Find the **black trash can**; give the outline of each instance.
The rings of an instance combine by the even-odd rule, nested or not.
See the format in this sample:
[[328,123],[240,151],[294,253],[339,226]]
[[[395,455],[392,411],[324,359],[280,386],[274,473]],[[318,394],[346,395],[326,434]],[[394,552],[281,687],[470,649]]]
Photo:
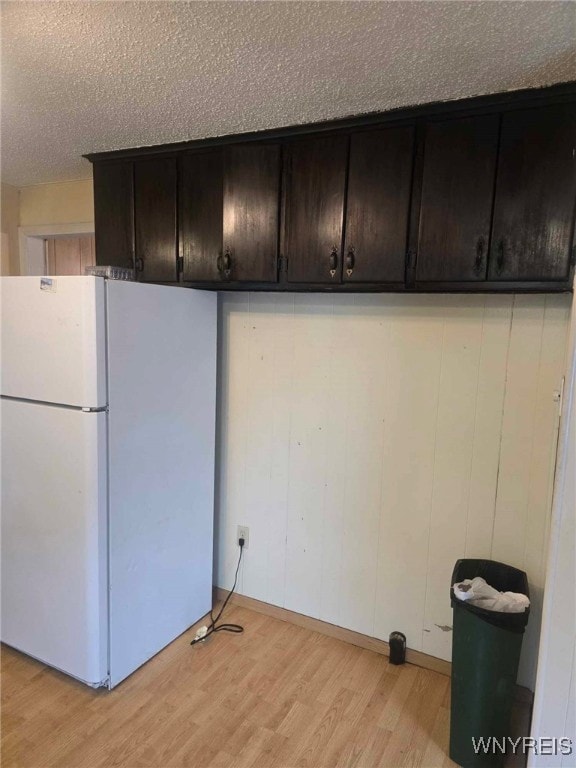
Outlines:
[[[466,579],[481,577],[491,586],[500,591],[511,591],[529,595],[527,576],[523,571],[498,562],[480,559],[459,559],[454,567],[450,591],[453,610],[453,634],[451,691],[450,758],[464,768],[492,768],[502,766],[504,758],[499,745],[506,745],[506,737],[510,736],[510,722],[522,641],[529,614],[529,608],[521,613],[507,613],[485,610],[454,597],[452,585]],[[481,745],[480,739],[490,746],[485,750]]]

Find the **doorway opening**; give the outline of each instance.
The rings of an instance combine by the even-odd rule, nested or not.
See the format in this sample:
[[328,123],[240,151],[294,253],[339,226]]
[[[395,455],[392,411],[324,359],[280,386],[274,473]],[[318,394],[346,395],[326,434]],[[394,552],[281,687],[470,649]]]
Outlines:
[[44,239],[46,275],[85,275],[85,267],[95,265],[94,234],[73,236],[52,236]]
[[19,228],[20,275],[82,275],[86,266],[95,265],[94,224],[89,222],[79,224],[49,225]]

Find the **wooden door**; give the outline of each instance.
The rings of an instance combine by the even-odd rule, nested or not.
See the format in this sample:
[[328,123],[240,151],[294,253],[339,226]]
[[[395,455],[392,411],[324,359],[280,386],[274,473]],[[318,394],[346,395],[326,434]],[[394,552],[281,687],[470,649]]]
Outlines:
[[176,159],[159,157],[137,160],[134,165],[135,206],[135,238],[136,266],[140,280],[146,282],[177,282],[177,239],[176,216],[177,178]]
[[284,254],[288,259],[288,282],[340,283],[342,270],[342,239],[348,136],[336,135],[294,141],[286,146],[287,158],[287,173],[285,203],[285,229]]
[[95,163],[93,169],[95,231],[96,263],[100,265],[109,265],[134,269],[134,208],[133,185],[133,163],[129,161]]
[[346,213],[346,227],[343,278],[345,282],[404,282],[413,157],[414,131],[412,125],[354,134],[351,138]]
[[46,270],[48,275],[85,275],[85,267],[95,265],[95,235],[90,235],[50,237],[45,239],[46,247]]
[[486,279],[487,264],[498,140],[499,115],[485,115],[429,123],[426,127],[424,153],[421,202],[417,254],[416,281],[481,281]]
[[179,206],[180,254],[183,260],[183,281],[218,281],[222,279],[222,219],[223,197],[223,164],[221,148],[202,152],[192,153],[182,156],[180,160],[179,187]]
[[280,147],[276,144],[253,144],[226,146],[224,157],[223,255],[223,265],[229,279],[236,281],[273,282],[277,280],[278,266],[280,173]]
[[572,104],[506,113],[503,117],[490,256],[489,277],[493,280],[529,280],[534,281],[565,280],[569,275],[576,190],[576,107]]

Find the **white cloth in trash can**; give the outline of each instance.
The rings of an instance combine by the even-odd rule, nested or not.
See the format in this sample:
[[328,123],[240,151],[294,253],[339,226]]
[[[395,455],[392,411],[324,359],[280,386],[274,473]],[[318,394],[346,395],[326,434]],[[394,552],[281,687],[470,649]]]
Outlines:
[[524,594],[512,592],[500,592],[492,587],[480,576],[473,579],[466,579],[453,585],[453,590],[455,597],[477,607],[492,611],[513,613],[522,612],[530,606],[530,599]]

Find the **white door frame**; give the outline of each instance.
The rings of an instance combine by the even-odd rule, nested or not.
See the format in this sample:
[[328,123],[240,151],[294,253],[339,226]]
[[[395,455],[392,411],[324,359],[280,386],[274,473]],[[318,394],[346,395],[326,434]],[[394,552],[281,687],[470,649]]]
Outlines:
[[[39,274],[38,265],[40,256],[38,241],[48,237],[61,236],[72,236],[94,234],[94,222],[80,222],[81,223],[35,225],[31,226],[22,226],[18,228],[19,244],[19,257],[20,275]],[[46,275],[46,265],[41,273]]]
[[560,428],[559,450],[556,473],[546,580],[531,735],[534,739],[551,737],[572,739],[572,756],[531,750],[528,755],[527,768],[552,768],[556,766],[573,766],[576,749],[576,720],[574,713],[576,674],[575,640],[576,636],[576,590],[574,585],[576,561],[574,531],[576,516],[574,445],[576,440],[576,301],[572,307],[568,346],[568,363],[565,381]]

